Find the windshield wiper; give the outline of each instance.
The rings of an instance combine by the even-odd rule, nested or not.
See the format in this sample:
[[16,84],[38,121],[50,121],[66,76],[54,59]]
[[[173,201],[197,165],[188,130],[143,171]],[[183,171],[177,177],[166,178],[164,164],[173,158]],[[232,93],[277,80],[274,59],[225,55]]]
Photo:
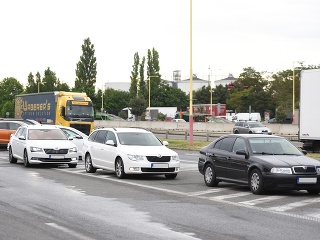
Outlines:
[[260,152],[255,152],[257,153],[253,153],[256,154],[269,155],[274,155],[274,153]]

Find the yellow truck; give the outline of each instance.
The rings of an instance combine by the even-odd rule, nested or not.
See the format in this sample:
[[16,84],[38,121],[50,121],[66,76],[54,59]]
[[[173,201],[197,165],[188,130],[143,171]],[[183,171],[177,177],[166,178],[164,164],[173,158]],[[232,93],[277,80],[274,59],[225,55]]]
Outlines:
[[84,93],[58,91],[48,92],[16,95],[15,100],[15,118],[20,119],[31,119],[39,122],[43,124],[52,124],[72,127],[88,135],[94,129],[94,111],[91,99]]

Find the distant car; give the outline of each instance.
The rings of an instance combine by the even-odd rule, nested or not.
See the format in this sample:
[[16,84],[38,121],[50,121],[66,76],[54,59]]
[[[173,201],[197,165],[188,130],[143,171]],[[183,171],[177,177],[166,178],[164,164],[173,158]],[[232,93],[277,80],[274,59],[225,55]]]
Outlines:
[[87,135],[76,129],[75,128],[63,126],[57,125],[67,136],[67,137],[71,137],[73,138],[72,142],[77,146],[79,157],[79,158],[77,159],[82,160],[82,150],[84,141],[88,139],[88,135]]
[[277,122],[276,118],[272,118],[268,120],[268,123],[277,123]]
[[279,189],[282,190],[306,190],[311,194],[319,194],[320,190],[320,161],[306,156],[296,147],[286,139],[281,137],[258,134],[230,134],[219,138],[200,150],[198,165],[199,172],[204,175],[204,181],[207,186],[211,187],[215,187],[222,181],[241,184],[249,186],[253,194],[262,194],[267,190]]
[[84,142],[84,146],[82,152],[85,163],[85,168],[88,173],[94,173],[98,169],[109,169],[114,170],[118,178],[123,178],[128,174],[164,174],[167,179],[175,179],[180,169],[180,160],[178,154],[165,146],[169,143],[165,141],[161,142],[152,132],[143,129],[135,128],[105,128],[94,130],[89,136],[88,140]]
[[233,133],[236,134],[248,134],[246,133],[253,134],[267,134],[272,135],[272,131],[268,128],[262,125],[261,122],[255,121],[238,121],[240,122],[236,122],[233,128]]
[[78,154],[76,145],[69,139],[61,129],[53,125],[26,125],[19,127],[15,134],[11,135],[10,141],[8,145],[9,157],[9,163],[15,163],[19,160],[23,161],[25,166],[29,167],[33,164],[67,164],[71,168],[76,167],[78,162]]
[[9,144],[11,134],[15,133],[17,129],[21,126],[27,125],[28,124],[22,121],[6,120],[0,120],[0,147],[8,148],[7,147],[8,142]]
[[175,122],[187,122],[183,119],[173,119],[170,121]]

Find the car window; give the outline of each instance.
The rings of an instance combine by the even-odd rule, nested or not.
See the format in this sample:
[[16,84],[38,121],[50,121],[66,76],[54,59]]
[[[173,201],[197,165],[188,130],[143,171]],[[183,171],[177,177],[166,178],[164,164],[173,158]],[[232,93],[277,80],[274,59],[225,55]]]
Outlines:
[[261,127],[265,127],[259,122],[252,122],[254,123],[249,123],[249,126],[252,128]]
[[248,126],[248,123],[247,122],[243,122],[243,126],[246,127]]
[[20,128],[15,132],[15,136],[18,137],[19,137],[21,133],[25,128]]
[[225,138],[224,139],[223,137],[222,142],[219,149],[227,151],[230,151],[234,142],[235,138],[227,137]]
[[61,128],[61,130],[68,136],[66,137],[71,137],[75,138],[76,137],[80,135],[75,132],[69,129]]
[[234,143],[233,147],[232,152],[234,152],[234,153],[239,150],[246,150],[246,147],[245,140],[241,138],[237,138],[235,142]]
[[238,126],[242,127],[244,123],[243,122],[239,122]]
[[91,133],[88,139],[88,141],[94,141],[97,135],[98,131],[95,131]]
[[291,143],[287,140],[286,139],[272,138],[249,138],[249,143],[254,154],[265,154],[296,155],[302,155],[302,153]]
[[95,142],[101,143],[105,144],[106,140],[107,131],[103,130],[99,131],[98,130],[97,137],[95,138]]
[[17,137],[20,138],[18,137],[22,136],[26,138],[26,132],[27,132],[26,128],[21,128],[19,132],[17,132]]
[[17,130],[21,125],[17,123],[11,122],[9,124],[9,129],[12,130]]
[[218,141],[214,144],[213,148],[220,149],[221,143],[222,143],[222,139]]
[[109,131],[108,132],[107,136],[106,141],[111,140],[113,140],[115,144],[117,143],[115,134],[113,132]]
[[0,122],[0,129],[8,129],[8,124],[5,122]]

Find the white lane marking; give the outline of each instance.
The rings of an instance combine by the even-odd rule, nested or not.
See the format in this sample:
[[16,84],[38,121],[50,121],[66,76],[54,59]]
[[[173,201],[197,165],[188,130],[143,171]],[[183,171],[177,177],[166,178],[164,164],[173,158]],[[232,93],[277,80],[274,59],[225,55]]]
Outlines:
[[220,192],[224,190],[225,189],[213,188],[215,189],[210,189],[205,191],[193,192],[187,194],[190,196],[198,196],[207,194]]
[[284,196],[270,196],[266,197],[258,198],[257,199],[246,201],[239,202],[239,203],[247,205],[251,205],[251,206],[263,203],[272,201],[280,199],[285,198]]
[[224,195],[212,197],[211,196],[210,200],[222,200],[230,198],[234,198],[239,197],[250,195],[253,193],[250,192],[239,192],[239,193]]
[[94,240],[94,239],[87,236],[85,236],[74,231],[72,231],[72,230],[56,224],[57,223],[44,223],[49,226],[57,229],[63,232],[68,233],[68,234],[73,236],[79,239],[90,240]]
[[[292,213],[282,212],[276,211],[269,208],[257,207],[258,206],[245,205],[238,202],[234,202],[223,200],[225,199],[212,198],[204,197],[200,195],[201,196],[189,196],[189,194],[184,192],[175,191],[173,190],[145,185],[136,183],[128,182],[128,180],[122,180],[113,178],[109,177],[111,178],[105,178],[105,180],[119,183],[129,185],[135,186],[147,189],[152,189],[158,191],[174,194],[202,199],[207,200],[209,199],[213,201],[231,205],[239,207],[243,207],[259,211],[267,212],[290,217],[312,221],[320,223],[320,218],[316,218],[311,216],[301,215]],[[54,169],[57,170],[80,175],[90,177],[97,178],[95,174],[78,173],[60,169]],[[245,194],[248,195],[248,193]]]
[[311,214],[307,214],[309,217],[318,218],[320,219],[320,213],[315,213]]
[[305,206],[311,204],[320,202],[320,198],[317,198],[313,199],[308,199],[303,201],[295,202],[288,204],[280,206],[274,207],[269,208],[269,210],[282,212],[286,211],[299,207]]

